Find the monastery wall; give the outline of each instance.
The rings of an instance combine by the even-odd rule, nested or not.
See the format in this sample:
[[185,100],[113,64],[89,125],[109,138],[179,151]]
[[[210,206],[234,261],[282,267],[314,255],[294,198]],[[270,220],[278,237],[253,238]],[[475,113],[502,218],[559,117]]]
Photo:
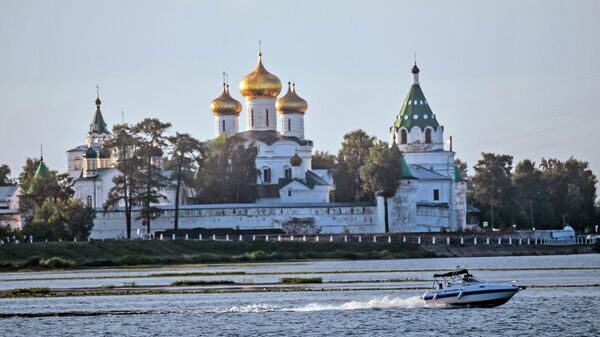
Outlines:
[[[283,205],[245,204],[195,205],[182,206],[179,215],[179,229],[206,228],[267,229],[280,229],[289,233],[305,234],[322,233],[375,233],[384,231],[383,226],[378,225],[377,207],[367,203],[345,204],[324,203],[320,204],[287,204]],[[125,237],[125,227],[125,216],[122,210],[105,212],[98,211],[91,235],[93,239]],[[174,212],[173,208],[163,208],[161,216],[151,221],[151,232],[160,231],[173,228]],[[144,233],[145,230],[141,220],[133,220],[131,235],[135,236],[137,232]],[[133,219],[139,217],[140,213],[135,211],[131,214]]]

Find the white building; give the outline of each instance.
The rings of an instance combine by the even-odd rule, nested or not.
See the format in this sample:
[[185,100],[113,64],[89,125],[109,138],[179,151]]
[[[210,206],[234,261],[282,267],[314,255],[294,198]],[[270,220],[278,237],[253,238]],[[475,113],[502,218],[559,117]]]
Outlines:
[[415,62],[412,69],[413,82],[393,125],[390,129],[392,143],[396,144],[403,153],[405,164],[403,168],[404,178],[393,201],[394,206],[390,216],[390,230],[395,231],[401,230],[420,231],[426,231],[455,230],[466,227],[467,209],[466,195],[467,185],[457,168],[455,162],[455,152],[444,149],[444,128],[439,123],[420,87],[419,76],[420,71]]
[[[21,194],[20,186],[16,185],[12,186],[0,186],[0,227],[7,227],[12,230],[21,230],[21,218],[19,208],[19,197]],[[5,238],[0,238],[2,240]]]
[[278,99],[282,86],[279,78],[267,71],[262,62],[262,53],[259,51],[257,64],[254,70],[244,77],[240,82],[240,92],[245,99],[247,116],[246,131],[240,132],[238,118],[243,106],[229,94],[229,86],[224,82],[222,94],[211,102],[211,108],[215,121],[215,136],[224,135],[243,142],[246,146],[255,145],[258,149],[256,166],[259,171],[258,182],[258,202],[263,203],[310,203],[329,202],[329,194],[333,187],[330,177],[322,172],[312,171],[312,154],[313,142],[305,138],[304,129],[304,115],[308,109],[308,103],[296,94],[295,84],[288,83],[287,93]]

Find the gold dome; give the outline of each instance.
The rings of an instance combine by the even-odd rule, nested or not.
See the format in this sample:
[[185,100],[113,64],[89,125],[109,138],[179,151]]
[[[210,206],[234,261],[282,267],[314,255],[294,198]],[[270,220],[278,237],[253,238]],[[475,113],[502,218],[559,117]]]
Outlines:
[[301,165],[303,160],[302,159],[297,153],[290,159],[290,164],[295,167],[297,167]]
[[229,93],[229,88],[227,84],[223,84],[223,90],[220,96],[215,99],[211,101],[210,107],[213,113],[218,115],[219,114],[227,115],[228,114],[234,114],[238,115],[242,110],[242,106],[240,102],[231,97]]
[[243,78],[240,82],[240,91],[243,96],[247,98],[275,98],[281,91],[282,86],[278,77],[268,72],[262,64],[262,53],[258,53],[258,62],[256,68],[250,73]]
[[288,83],[288,90],[286,94],[282,97],[277,100],[276,105],[276,110],[282,113],[305,113],[308,108],[307,102],[296,94],[295,88],[295,84]]

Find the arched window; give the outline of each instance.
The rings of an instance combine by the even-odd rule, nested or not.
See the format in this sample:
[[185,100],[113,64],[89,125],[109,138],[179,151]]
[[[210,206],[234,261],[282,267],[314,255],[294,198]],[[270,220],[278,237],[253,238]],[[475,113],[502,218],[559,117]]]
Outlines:
[[406,129],[402,129],[401,132],[401,144],[407,144],[407,142],[408,134]]
[[222,132],[225,132],[225,120],[222,120]]
[[287,179],[291,179],[292,175],[291,172],[291,168],[286,166],[284,168],[284,177]]
[[92,196],[90,195],[88,195],[86,199],[87,208],[88,207],[92,207]]
[[251,111],[251,126],[254,127],[254,112],[252,108]]
[[270,110],[266,109],[266,126],[269,127],[269,111]]
[[288,131],[291,131],[291,119],[288,119],[287,121]]
[[428,144],[432,143],[432,130],[429,128],[427,128],[425,132],[425,143]]
[[271,181],[271,172],[270,168],[266,167],[264,168],[263,169],[263,179],[264,183],[270,183]]
[[74,170],[79,170],[77,171],[81,170],[82,166],[82,161],[80,157],[76,157],[74,160]]

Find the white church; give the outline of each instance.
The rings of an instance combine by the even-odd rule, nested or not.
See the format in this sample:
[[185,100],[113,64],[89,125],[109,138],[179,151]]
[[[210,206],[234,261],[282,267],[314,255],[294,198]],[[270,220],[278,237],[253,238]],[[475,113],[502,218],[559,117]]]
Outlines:
[[[377,233],[385,231],[383,201],[379,197],[376,203],[336,203],[329,200],[330,193],[334,188],[331,173],[325,170],[313,170],[311,161],[313,144],[304,134],[304,116],[308,109],[308,103],[296,93],[295,84],[289,82],[286,94],[280,97],[282,85],[278,77],[266,70],[259,51],[256,68],[240,80],[240,92],[244,99],[247,118],[245,131],[239,131],[239,115],[243,109],[242,104],[231,95],[228,84],[223,83],[222,93],[209,104],[214,118],[215,136],[225,135],[258,147],[256,166],[258,172],[258,202],[251,204],[181,205],[179,228],[203,228],[276,229],[292,233]],[[444,149],[444,132],[421,89],[419,81],[419,69],[415,63],[412,69],[413,83],[391,130],[391,140],[403,153],[403,177],[395,196],[388,200],[389,231],[393,232],[452,231],[467,226],[466,183],[456,168],[453,151]],[[112,179],[121,173],[115,168],[116,156],[103,145],[112,136],[101,112],[101,101],[97,92],[95,113],[84,144],[67,151],[69,173],[75,180],[75,196],[98,211],[91,237],[97,238],[123,236],[124,217],[120,209],[103,213],[102,207],[112,186]],[[153,223],[152,232],[172,228],[174,191],[164,191],[168,198],[158,206],[165,211]],[[134,229],[144,230],[142,224],[134,223]]]

